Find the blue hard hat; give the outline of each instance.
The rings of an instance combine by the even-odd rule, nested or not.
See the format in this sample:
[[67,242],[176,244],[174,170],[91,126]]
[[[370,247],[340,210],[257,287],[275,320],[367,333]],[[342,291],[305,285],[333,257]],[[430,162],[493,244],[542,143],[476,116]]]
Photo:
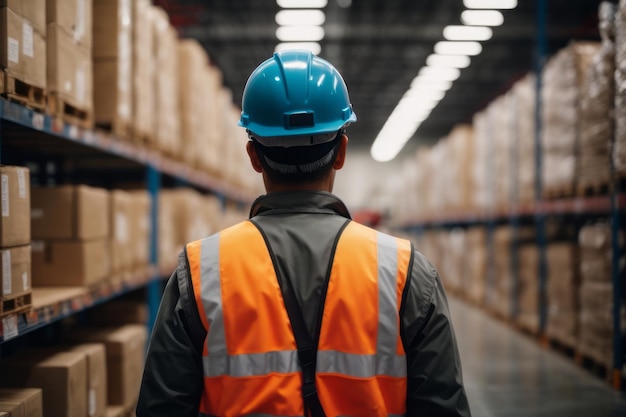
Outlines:
[[248,129],[253,136],[280,138],[305,135],[320,135],[335,132],[357,119],[350,103],[347,87],[339,72],[327,61],[314,55],[310,51],[290,50],[276,53],[269,59],[260,64],[249,77],[243,93],[241,117],[238,125]]

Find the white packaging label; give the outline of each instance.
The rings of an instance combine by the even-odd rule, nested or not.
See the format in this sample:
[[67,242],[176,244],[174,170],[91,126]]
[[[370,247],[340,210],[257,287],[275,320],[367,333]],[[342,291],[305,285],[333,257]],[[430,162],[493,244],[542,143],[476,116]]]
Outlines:
[[23,22],[22,40],[23,44],[23,55],[30,57],[34,57],[34,48],[33,33],[33,29],[31,25],[27,22]]
[[7,175],[3,174],[0,180],[1,195],[2,217],[9,217],[9,181]]
[[19,169],[17,170],[18,182],[18,194],[20,198],[26,198],[27,196],[26,188],[25,171],[24,169]]
[[26,291],[30,289],[30,282],[27,271],[22,274],[23,288],[23,290]]
[[19,41],[13,38],[9,37],[8,38],[8,58],[9,62],[19,63]]
[[96,414],[97,405],[96,394],[95,389],[91,388],[90,390],[89,388],[88,401],[88,414],[90,417]]
[[115,238],[118,243],[124,243],[128,242],[129,238],[128,227],[128,220],[125,214],[121,213],[116,213],[116,223]]
[[83,68],[77,68],[75,77],[76,77],[75,84],[76,82],[76,96],[78,100],[82,103],[84,103],[86,98],[86,76],[85,72]]
[[10,250],[2,251],[2,267],[3,289],[3,295],[7,295],[11,294],[12,290],[12,281],[11,276],[12,272],[11,261],[11,254]]
[[2,319],[2,330],[4,342],[19,335],[18,332],[17,315],[12,315]]
[[86,20],[85,9],[85,0],[77,0],[76,15],[76,23],[75,27],[74,36],[75,41],[81,41],[85,33]]

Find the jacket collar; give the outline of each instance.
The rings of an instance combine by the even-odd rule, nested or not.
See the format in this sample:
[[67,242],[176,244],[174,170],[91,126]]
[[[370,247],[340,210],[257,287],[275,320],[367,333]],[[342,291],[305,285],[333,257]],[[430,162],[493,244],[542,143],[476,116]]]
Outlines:
[[348,209],[342,201],[337,197],[330,193],[322,191],[290,191],[271,193],[258,197],[252,205],[250,212],[250,218],[259,215],[265,215],[291,213],[303,213],[336,214],[351,219]]

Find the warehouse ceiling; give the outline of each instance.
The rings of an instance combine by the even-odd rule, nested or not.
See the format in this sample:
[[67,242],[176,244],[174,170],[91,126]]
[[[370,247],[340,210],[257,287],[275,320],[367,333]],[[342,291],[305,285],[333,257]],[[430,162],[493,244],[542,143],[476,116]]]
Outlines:
[[[325,37],[322,42],[321,56],[332,62],[344,76],[349,89],[352,103],[359,119],[349,130],[351,147],[367,151],[393,109],[431,53],[436,42],[443,40],[442,33],[444,26],[460,23],[460,13],[465,10],[462,0],[329,0],[326,8]],[[471,65],[462,71],[460,77],[412,138],[403,152],[409,152],[419,145],[432,143],[447,134],[456,123],[470,122],[473,115],[533,67],[536,48],[536,20],[537,0],[519,0],[518,8],[504,11],[504,25],[494,28],[493,38],[483,43],[483,53],[473,58]],[[279,8],[274,0],[154,0],[155,4],[165,7],[182,37],[197,39],[206,49],[214,64],[223,69],[225,85],[232,89],[235,103],[240,106],[242,92],[248,76],[255,67],[272,54],[277,43],[275,16]],[[548,52],[553,53],[573,39],[599,39],[597,27],[598,0],[545,0],[548,4]]]

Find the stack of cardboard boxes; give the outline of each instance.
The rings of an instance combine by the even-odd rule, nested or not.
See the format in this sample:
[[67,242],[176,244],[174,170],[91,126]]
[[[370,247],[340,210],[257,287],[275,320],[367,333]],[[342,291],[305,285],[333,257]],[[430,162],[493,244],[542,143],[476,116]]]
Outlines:
[[29,215],[30,211],[30,197],[29,170],[21,167],[1,166],[0,172],[1,209],[0,226],[0,252],[2,268],[2,291],[0,295],[0,316],[19,312],[29,308],[32,303],[31,290],[31,235]]
[[133,0],[132,5],[132,61],[131,65],[132,71],[132,127],[133,137],[141,143],[150,147],[155,146],[154,139],[154,123],[156,119],[153,103],[155,98],[153,82],[155,70],[153,55],[153,38],[150,24],[149,11],[151,5],[149,0]]
[[47,86],[49,94],[48,101],[49,110],[53,115],[60,116],[80,124],[85,127],[91,127],[93,123],[93,99],[92,86],[93,82],[92,57],[92,0],[46,0],[47,41]]
[[0,67],[3,71],[0,75],[0,93],[4,94],[11,98],[20,100],[25,104],[40,108],[45,105],[46,73],[46,5],[45,0],[0,0],[0,54]]
[[110,274],[109,223],[109,194],[106,190],[80,185],[68,185],[58,187],[32,188],[32,202],[31,221],[33,237],[33,286],[90,286],[99,283]]
[[43,412],[42,393],[41,389],[35,388],[27,388],[23,389],[0,389],[0,417],[43,417]]
[[132,8],[131,0],[93,0],[93,59],[94,81],[94,107],[96,124],[108,128],[116,135],[122,138],[129,138],[132,115]]
[[[121,325],[123,326],[88,329],[76,329],[68,336],[72,343],[48,348],[29,349],[13,355],[0,362],[0,371],[4,377],[0,380],[0,386],[7,387],[0,390],[0,411],[13,410],[6,404],[15,404],[18,393],[25,408],[44,410],[46,417],[103,417],[111,415],[129,416],[134,412],[142,375],[147,332],[144,325]],[[32,414],[14,414],[28,416],[42,416],[40,412]]]

